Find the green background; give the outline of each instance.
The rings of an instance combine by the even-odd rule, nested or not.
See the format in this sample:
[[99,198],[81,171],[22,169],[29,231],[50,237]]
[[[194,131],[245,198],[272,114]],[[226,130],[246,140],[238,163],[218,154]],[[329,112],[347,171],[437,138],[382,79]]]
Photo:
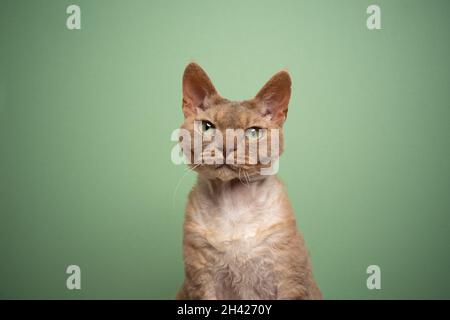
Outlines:
[[[284,180],[312,256],[315,276],[326,299],[450,298],[450,199],[449,195],[450,81],[450,1],[315,1],[251,1],[245,0],[197,1],[10,1],[0,2],[0,298],[115,298],[172,299],[183,279],[181,242],[184,203],[196,177],[170,161],[171,132],[181,124],[181,75],[186,64],[194,59],[206,69],[221,94],[229,99],[249,99],[277,70],[288,67],[293,79],[293,93],[286,128],[286,151],[280,162],[280,176]],[[66,6],[75,3],[82,7],[82,30],[69,31],[66,27]],[[371,31],[366,28],[366,8],[376,2],[382,10],[382,30]],[[66,290],[66,266],[78,264],[82,271],[82,290]],[[381,266],[382,290],[366,289],[366,267],[372,264]]]

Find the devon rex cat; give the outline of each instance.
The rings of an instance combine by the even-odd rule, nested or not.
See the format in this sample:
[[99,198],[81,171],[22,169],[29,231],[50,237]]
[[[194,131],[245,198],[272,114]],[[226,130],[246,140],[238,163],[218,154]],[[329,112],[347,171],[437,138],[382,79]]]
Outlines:
[[[198,64],[192,63],[186,67],[183,78],[183,93],[182,108],[185,119],[181,127],[192,139],[201,138],[200,151],[195,155],[194,149],[186,137],[180,138],[184,154],[190,159],[198,160],[189,166],[198,173],[198,181],[189,195],[185,216],[183,245],[185,269],[185,280],[177,295],[177,299],[321,299],[321,293],[314,280],[309,257],[302,235],[298,231],[294,214],[283,185],[275,175],[262,174],[262,170],[268,167],[267,158],[258,153],[257,158],[252,160],[251,145],[257,143],[257,150],[268,152],[274,158],[283,152],[283,141],[282,126],[286,119],[291,91],[291,80],[287,71],[280,71],[271,78],[253,99],[242,101],[230,101],[219,95],[205,71]],[[274,146],[274,141],[278,141],[278,155],[267,151]],[[230,139],[227,130],[241,131],[242,135],[234,134]],[[244,155],[237,153],[237,145],[244,145]],[[271,139],[276,134],[276,140]]]

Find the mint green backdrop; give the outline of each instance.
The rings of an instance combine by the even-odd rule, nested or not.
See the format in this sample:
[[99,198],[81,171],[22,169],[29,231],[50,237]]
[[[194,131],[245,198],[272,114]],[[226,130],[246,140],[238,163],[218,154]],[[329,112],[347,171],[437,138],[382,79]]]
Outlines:
[[[191,172],[185,175],[184,167],[172,165],[170,133],[181,123],[181,77],[185,64],[194,59],[208,71],[221,94],[231,99],[249,99],[279,69],[288,68],[293,78],[293,92],[286,128],[286,151],[280,162],[280,176],[284,180],[312,256],[314,272],[325,298],[395,298],[450,298],[450,199],[449,195],[450,81],[450,1],[331,1],[245,1],[239,0],[191,1],[11,1],[0,2],[0,298],[111,298],[172,299],[183,278],[181,242],[184,202],[196,178]],[[82,30],[70,31],[66,28],[66,6],[74,3],[81,6]],[[66,290],[66,266],[74,264],[82,267],[82,290]],[[382,30],[370,31],[366,28],[366,8],[374,2],[381,7]],[[382,290],[366,289],[366,267],[373,264],[381,266]]]

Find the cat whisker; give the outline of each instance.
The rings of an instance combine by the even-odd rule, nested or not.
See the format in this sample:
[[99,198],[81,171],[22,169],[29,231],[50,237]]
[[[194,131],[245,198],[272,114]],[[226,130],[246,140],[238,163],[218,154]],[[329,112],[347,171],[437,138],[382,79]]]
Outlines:
[[239,180],[244,186],[249,187],[250,184],[247,176],[245,171],[242,171],[243,175],[243,177],[244,181],[242,181],[240,177],[241,169],[240,167],[238,172],[239,178]]
[[247,184],[247,186],[250,186],[250,179],[248,174],[245,170],[244,173],[244,174],[246,178]]
[[184,169],[185,173],[187,171],[192,171],[196,169],[194,168],[196,168],[200,165],[202,164],[200,162],[199,164],[195,164],[195,165],[191,167],[192,166],[188,166]]
[[241,174],[241,168],[238,168],[238,178],[241,184],[243,184],[245,187],[246,184],[242,181],[240,176]]
[[187,169],[184,170],[185,172],[181,178],[180,178],[175,187],[172,198],[172,210],[175,206],[175,200],[177,192],[183,180],[189,173],[194,171],[197,167],[201,165],[202,164],[197,164],[192,167],[192,168],[188,166]]

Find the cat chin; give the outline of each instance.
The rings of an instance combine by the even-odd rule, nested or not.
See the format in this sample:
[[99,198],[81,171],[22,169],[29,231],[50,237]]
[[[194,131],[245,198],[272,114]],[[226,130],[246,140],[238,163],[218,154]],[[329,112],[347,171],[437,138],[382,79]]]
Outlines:
[[212,176],[222,181],[229,181],[237,178],[236,172],[233,170],[225,166],[224,166],[217,169],[213,169]]
[[208,179],[217,179],[225,182],[230,181],[236,179],[238,179],[238,173],[233,169],[228,166],[221,166],[217,167],[213,166],[202,166],[200,169],[200,167],[195,169],[198,173],[200,175]]

